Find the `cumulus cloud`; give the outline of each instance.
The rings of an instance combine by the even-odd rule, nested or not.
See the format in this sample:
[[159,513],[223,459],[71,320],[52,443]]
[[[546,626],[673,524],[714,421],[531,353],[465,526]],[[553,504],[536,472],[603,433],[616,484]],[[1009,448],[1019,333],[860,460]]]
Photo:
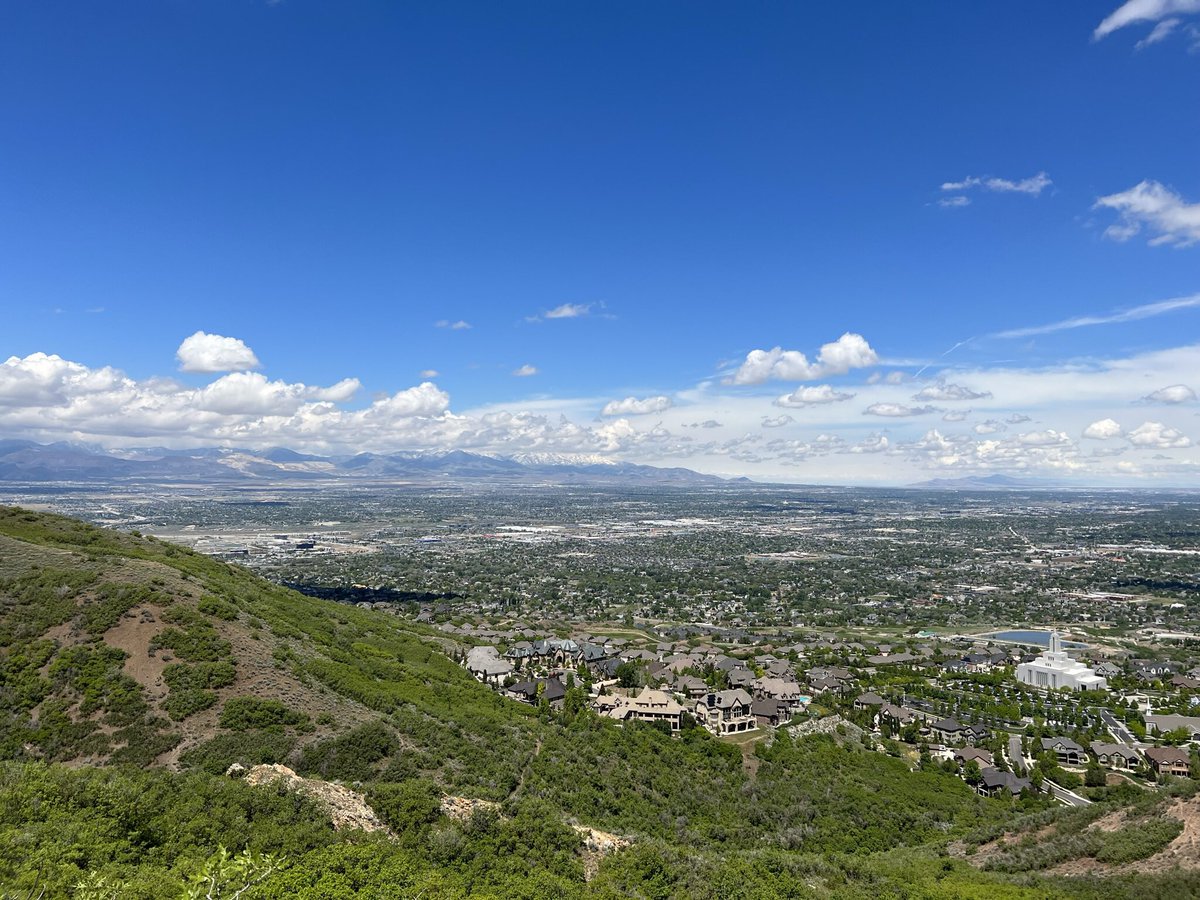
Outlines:
[[847,392],[838,391],[828,385],[800,387],[790,394],[783,395],[775,400],[775,405],[788,408],[802,408],[840,402],[853,398],[855,394]]
[[1129,433],[1126,437],[1134,447],[1146,449],[1174,449],[1191,447],[1192,442],[1188,437],[1176,429],[1159,422],[1147,421]]
[[452,330],[466,330],[472,328],[471,324],[464,320],[454,320],[442,319],[434,323],[435,327]]
[[1120,424],[1110,418],[1105,418],[1091,423],[1083,430],[1083,437],[1098,440],[1106,440],[1121,436],[1123,430]]
[[425,369],[419,373],[422,378],[429,379],[436,378],[440,374],[437,370],[433,369]]
[[254,352],[240,339],[198,331],[183,340],[176,352],[181,371],[196,373],[210,373],[252,370],[259,368],[260,363]]
[[585,304],[565,303],[550,310],[544,310],[536,314],[525,317],[527,322],[540,322],[544,320],[552,320],[578,318],[589,316],[597,304],[589,303]]
[[514,370],[511,374],[516,377],[528,377],[537,375],[540,371],[534,366],[529,364],[525,364]]
[[942,416],[942,420],[946,422],[958,422],[965,421],[972,411],[973,410],[968,409],[964,410],[952,410],[948,411]]
[[[1037,196],[1053,183],[1044,171],[1033,176],[1019,180],[1013,180],[988,176],[970,176],[958,182],[946,182],[941,185],[941,190],[947,192],[959,192],[975,189],[991,192],[1006,193],[1018,193]],[[941,204],[944,205],[967,205],[963,203]],[[969,198],[961,197],[965,200],[969,202]]]
[[863,440],[847,448],[847,452],[854,454],[870,454],[886,452],[890,448],[890,443],[887,437],[881,434],[872,434]]
[[912,398],[921,401],[966,401],[987,398],[992,396],[990,392],[984,391],[976,391],[961,385],[943,382],[938,382],[924,388]]
[[1159,22],[1176,16],[1192,14],[1200,14],[1200,0],[1128,0],[1106,17],[1094,30],[1093,38],[1099,40],[1122,28],[1139,23]]
[[1021,445],[1042,447],[1071,444],[1071,440],[1066,433],[1052,429],[1023,433],[1016,437]]
[[773,428],[782,427],[795,421],[793,417],[785,414],[775,417],[763,417],[760,425],[764,428]]
[[607,416],[630,415],[640,415],[663,412],[673,405],[671,399],[666,396],[654,396],[641,399],[632,396],[621,400],[614,400],[609,402],[603,407],[602,415]]
[[1032,421],[1030,416],[1022,414],[1011,414],[1005,421],[1009,424],[1020,424],[1025,422]]
[[1188,203],[1179,195],[1156,181],[1145,180],[1125,191],[1098,198],[1093,208],[1107,208],[1117,211],[1119,221],[1105,229],[1104,236],[1117,241],[1125,241],[1135,236],[1145,227],[1153,233],[1148,243],[1153,246],[1168,245],[1188,247],[1200,241],[1200,203]]
[[1149,403],[1178,404],[1195,401],[1197,396],[1194,390],[1185,384],[1174,384],[1155,391],[1143,398],[1143,402]]
[[724,381],[728,384],[743,385],[759,384],[770,380],[793,381],[807,381],[829,376],[844,374],[852,369],[862,368],[875,364],[879,357],[860,334],[847,332],[836,340],[822,345],[815,362],[810,362],[803,352],[784,349],[778,346],[770,350],[752,350],[735,373]]
[[995,420],[987,420],[973,426],[973,430],[976,434],[985,435],[1001,432],[1007,430],[1007,426],[1004,424]]
[[868,407],[863,414],[885,417],[909,417],[929,414],[937,411],[935,407],[931,406],[910,407],[902,404],[887,402],[879,402]]

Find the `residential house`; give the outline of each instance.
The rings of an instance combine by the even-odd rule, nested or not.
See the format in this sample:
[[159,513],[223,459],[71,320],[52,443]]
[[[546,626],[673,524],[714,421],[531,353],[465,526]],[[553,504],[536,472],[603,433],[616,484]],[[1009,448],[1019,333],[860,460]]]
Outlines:
[[1190,757],[1185,751],[1175,747],[1152,747],[1145,750],[1145,755],[1155,773],[1159,775],[1169,775],[1188,776],[1190,772]]
[[1096,674],[1107,679],[1121,675],[1122,671],[1120,667],[1111,662],[1106,661],[1098,664],[1094,670]]
[[1141,768],[1143,764],[1142,758],[1134,748],[1121,744],[1113,744],[1093,741],[1090,747],[1091,751],[1096,757],[1100,765],[1109,768],[1131,771]]
[[865,692],[857,697],[853,703],[853,708],[860,710],[870,710],[877,711],[882,707],[885,702],[883,698],[872,692]]
[[709,693],[695,705],[694,713],[698,721],[715,734],[720,735],[742,732],[755,729],[757,724],[752,712],[753,699],[744,689],[735,689]]
[[1189,740],[1200,741],[1200,717],[1195,717],[1172,714],[1146,714],[1145,718],[1147,733],[1151,735],[1156,734],[1163,734],[1183,728],[1187,729],[1189,733]]
[[970,735],[970,728],[952,717],[947,717],[933,723],[930,728],[935,737],[944,742],[954,744],[964,742]]
[[919,717],[917,713],[906,708],[885,702],[881,705],[875,718],[875,726],[880,728],[885,720],[889,721],[894,730],[898,730],[913,722],[918,721]]
[[759,726],[769,726],[776,727],[790,720],[791,712],[789,705],[775,699],[759,699],[752,702],[751,711]]
[[1083,765],[1087,759],[1087,754],[1085,749],[1075,741],[1065,737],[1043,737],[1041,741],[1042,752],[1054,752],[1058,763],[1069,765]]
[[994,760],[991,753],[980,748],[972,747],[964,747],[953,751],[952,757],[960,766],[964,766],[971,761],[975,761],[981,769],[994,766]]
[[564,685],[556,678],[549,678],[522,682],[512,685],[506,692],[509,697],[534,705],[544,699],[554,708],[561,707],[566,691]]
[[685,708],[673,699],[668,693],[646,687],[635,697],[624,699],[606,714],[611,717],[624,722],[634,721],[647,722],[666,722],[672,732],[679,732],[681,725],[681,716]]
[[496,648],[491,646],[475,646],[468,650],[464,664],[468,671],[480,681],[495,687],[499,686],[507,675],[511,673],[513,669],[512,664],[501,658]]
[[1025,790],[1032,790],[1032,783],[1030,779],[1017,776],[1010,772],[1003,772],[990,767],[982,769],[982,780],[977,787],[977,791],[988,796],[1018,796]]

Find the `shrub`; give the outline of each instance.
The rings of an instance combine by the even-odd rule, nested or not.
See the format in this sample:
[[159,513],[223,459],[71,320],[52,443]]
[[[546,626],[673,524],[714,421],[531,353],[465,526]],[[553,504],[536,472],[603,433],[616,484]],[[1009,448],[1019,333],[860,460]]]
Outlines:
[[309,717],[305,714],[291,709],[278,701],[249,696],[231,698],[224,706],[219,719],[221,727],[233,730],[262,729],[277,727],[300,727],[309,725]]

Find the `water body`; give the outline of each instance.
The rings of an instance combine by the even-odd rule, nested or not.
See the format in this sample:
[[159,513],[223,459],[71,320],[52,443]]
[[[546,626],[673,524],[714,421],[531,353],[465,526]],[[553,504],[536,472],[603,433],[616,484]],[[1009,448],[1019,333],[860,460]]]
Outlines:
[[[1049,647],[1051,632],[1036,630],[1008,630],[989,633],[983,636],[998,640]],[[1082,649],[1087,648],[1087,644],[1076,641],[1072,641],[1064,639],[1061,644],[1066,649]]]

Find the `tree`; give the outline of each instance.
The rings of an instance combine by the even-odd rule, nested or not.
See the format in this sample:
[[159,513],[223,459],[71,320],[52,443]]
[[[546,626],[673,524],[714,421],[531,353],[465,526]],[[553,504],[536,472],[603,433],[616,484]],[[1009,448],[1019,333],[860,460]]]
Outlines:
[[970,759],[964,767],[964,780],[969,784],[973,786],[978,785],[982,780],[982,774],[980,766],[976,759]]
[[248,849],[233,857],[223,845],[205,864],[201,871],[192,876],[185,889],[184,900],[235,900],[282,868],[281,862],[275,857],[267,854],[255,854]]
[[1086,767],[1084,783],[1089,787],[1103,787],[1106,783],[1106,775],[1096,759],[1091,759]]
[[621,687],[626,688],[633,688],[640,687],[642,683],[642,672],[641,667],[631,662],[624,662],[617,666],[615,673]]

